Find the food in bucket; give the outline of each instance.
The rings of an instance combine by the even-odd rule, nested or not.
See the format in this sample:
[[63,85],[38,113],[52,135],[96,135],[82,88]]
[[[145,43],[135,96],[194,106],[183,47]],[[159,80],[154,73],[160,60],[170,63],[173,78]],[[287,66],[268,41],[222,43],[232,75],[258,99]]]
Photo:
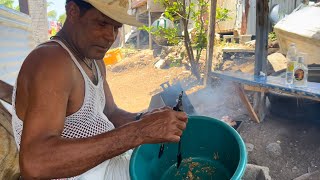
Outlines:
[[200,162],[196,160],[192,160],[194,159],[191,157],[190,157],[186,159],[183,159],[181,165],[181,169],[177,171],[175,175],[175,179],[183,179],[194,180],[203,179],[204,177],[208,177],[205,179],[212,179],[210,178],[214,175],[216,168],[209,163],[207,162]]

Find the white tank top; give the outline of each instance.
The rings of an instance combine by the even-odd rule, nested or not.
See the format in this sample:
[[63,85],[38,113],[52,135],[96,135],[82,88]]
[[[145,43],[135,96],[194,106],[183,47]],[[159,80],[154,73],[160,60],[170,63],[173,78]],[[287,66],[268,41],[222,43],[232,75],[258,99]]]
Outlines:
[[[65,118],[64,128],[61,137],[68,138],[85,138],[101,134],[112,130],[115,128],[112,122],[111,123],[104,113],[105,101],[106,102],[103,84],[104,84],[104,79],[95,61],[94,64],[97,70],[98,80],[97,85],[93,84],[91,80],[80,65],[79,63],[70,51],[61,41],[56,40],[52,40],[48,42],[55,42],[61,45],[69,54],[71,58],[80,71],[84,79],[85,87],[85,94],[83,103],[80,109],[76,112],[70,115]],[[131,154],[131,150],[121,155],[106,161],[94,168],[79,176],[71,178],[66,178],[64,179],[90,180],[88,179],[101,180],[129,180],[129,163]],[[21,136],[23,128],[23,122],[18,117],[15,110],[16,95],[17,83],[14,87],[12,99],[13,104],[12,107],[12,125],[15,139],[18,149],[20,149]]]

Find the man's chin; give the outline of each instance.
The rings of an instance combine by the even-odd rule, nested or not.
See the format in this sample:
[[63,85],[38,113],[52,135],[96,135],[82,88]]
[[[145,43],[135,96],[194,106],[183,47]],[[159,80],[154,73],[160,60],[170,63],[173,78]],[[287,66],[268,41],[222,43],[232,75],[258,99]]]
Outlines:
[[104,58],[105,54],[106,53],[101,54],[103,53],[98,53],[94,54],[88,56],[89,59],[102,60]]

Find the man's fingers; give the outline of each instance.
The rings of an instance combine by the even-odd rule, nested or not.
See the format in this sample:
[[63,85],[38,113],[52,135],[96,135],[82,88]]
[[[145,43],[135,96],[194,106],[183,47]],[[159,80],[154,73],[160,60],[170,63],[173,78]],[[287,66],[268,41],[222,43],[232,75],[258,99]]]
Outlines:
[[188,118],[187,114],[184,112],[177,112],[176,115],[177,118],[182,121],[187,122]]
[[181,138],[181,137],[177,135],[173,135],[172,138],[171,136],[169,141],[172,142],[179,142]]
[[174,134],[175,135],[176,135],[180,137],[182,135],[183,131],[181,129],[177,129]]
[[177,124],[177,128],[181,129],[179,130],[184,130],[186,127],[186,122],[178,122]]

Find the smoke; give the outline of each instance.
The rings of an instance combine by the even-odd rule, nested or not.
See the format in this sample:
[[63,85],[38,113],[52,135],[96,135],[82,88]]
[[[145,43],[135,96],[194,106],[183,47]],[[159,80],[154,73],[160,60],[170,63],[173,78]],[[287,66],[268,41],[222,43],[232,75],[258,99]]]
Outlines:
[[246,111],[242,104],[240,99],[232,83],[220,81],[220,84],[214,87],[206,88],[199,89],[195,91],[188,94],[188,98],[194,107],[197,112],[193,115],[198,115],[212,117],[220,120],[223,116],[228,116],[232,118],[235,118],[244,114],[246,114]]

